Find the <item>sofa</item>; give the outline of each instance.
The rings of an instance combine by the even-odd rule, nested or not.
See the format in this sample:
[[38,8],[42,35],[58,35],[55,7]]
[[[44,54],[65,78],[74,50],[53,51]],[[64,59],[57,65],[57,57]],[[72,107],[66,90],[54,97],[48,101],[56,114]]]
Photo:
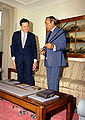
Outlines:
[[[61,68],[60,74],[59,85],[59,92],[61,92],[73,95],[75,98],[76,96],[76,106],[77,106],[80,100],[84,98],[85,98],[85,62],[74,61],[70,61],[70,60],[68,61],[66,66]],[[43,88],[47,88],[47,80],[46,73],[46,69],[44,65],[44,60],[42,60],[44,59],[40,60],[38,69],[37,70],[34,74],[35,84],[35,85]]]

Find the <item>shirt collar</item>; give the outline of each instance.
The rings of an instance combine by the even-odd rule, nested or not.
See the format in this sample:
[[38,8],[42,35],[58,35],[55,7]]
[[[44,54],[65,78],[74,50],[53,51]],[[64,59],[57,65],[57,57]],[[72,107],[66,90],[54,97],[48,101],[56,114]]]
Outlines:
[[21,30],[21,33],[24,34],[24,33],[27,34],[27,32],[23,32],[23,30]]
[[56,26],[50,31],[54,32],[53,31],[56,27]]

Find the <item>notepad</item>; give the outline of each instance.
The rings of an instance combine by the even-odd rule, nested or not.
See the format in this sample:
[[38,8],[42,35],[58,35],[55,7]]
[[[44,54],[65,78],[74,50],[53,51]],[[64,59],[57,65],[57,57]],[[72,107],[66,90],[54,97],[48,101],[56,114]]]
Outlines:
[[30,85],[26,84],[19,84],[15,86],[17,86],[23,88],[30,87]]
[[29,95],[28,98],[31,98],[41,102],[46,102],[52,100],[56,98],[60,98],[58,97],[60,96],[56,95],[52,97],[47,99],[40,97],[35,94],[31,95]]

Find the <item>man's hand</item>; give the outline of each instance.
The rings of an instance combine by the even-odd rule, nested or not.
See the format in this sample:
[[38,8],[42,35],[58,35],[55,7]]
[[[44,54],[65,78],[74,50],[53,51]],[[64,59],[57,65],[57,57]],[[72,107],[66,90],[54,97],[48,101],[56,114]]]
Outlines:
[[47,43],[46,45],[45,43],[45,47],[47,47],[49,49],[53,49],[54,47],[55,46],[51,43]]
[[16,71],[16,66],[15,61],[14,59],[12,63],[13,65],[13,67]]
[[32,70],[35,71],[37,66],[37,62],[34,62],[33,65]]
[[43,55],[45,54],[45,51],[39,52],[42,56]]

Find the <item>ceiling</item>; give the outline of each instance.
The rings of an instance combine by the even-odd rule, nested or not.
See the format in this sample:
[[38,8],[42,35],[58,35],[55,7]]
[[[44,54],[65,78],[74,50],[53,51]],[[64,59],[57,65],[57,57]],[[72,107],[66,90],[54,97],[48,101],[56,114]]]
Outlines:
[[35,9],[42,8],[56,4],[65,2],[66,1],[68,0],[0,0],[2,2],[12,6],[15,7],[23,8],[31,10]]

